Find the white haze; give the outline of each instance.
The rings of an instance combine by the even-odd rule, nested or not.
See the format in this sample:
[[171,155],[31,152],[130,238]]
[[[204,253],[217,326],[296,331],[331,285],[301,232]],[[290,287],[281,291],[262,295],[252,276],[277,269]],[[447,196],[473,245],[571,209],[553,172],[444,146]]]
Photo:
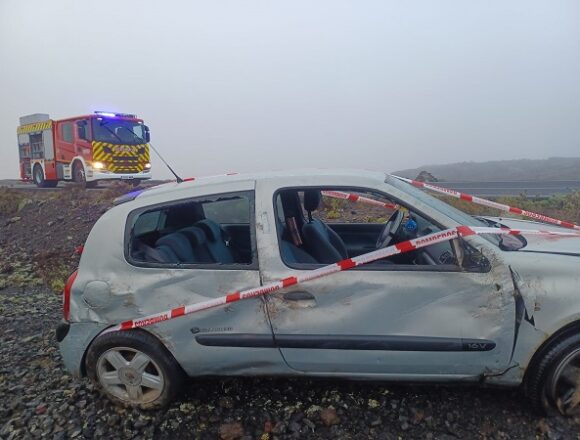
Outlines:
[[[156,1],[0,0],[0,178],[18,177],[16,129],[20,115],[43,112],[60,119],[101,109],[137,113],[150,125],[153,143],[182,176],[296,167],[356,167],[389,171],[432,163],[580,155],[580,2],[576,1],[304,1]],[[157,158],[153,158],[154,174],[157,179],[170,176]]]

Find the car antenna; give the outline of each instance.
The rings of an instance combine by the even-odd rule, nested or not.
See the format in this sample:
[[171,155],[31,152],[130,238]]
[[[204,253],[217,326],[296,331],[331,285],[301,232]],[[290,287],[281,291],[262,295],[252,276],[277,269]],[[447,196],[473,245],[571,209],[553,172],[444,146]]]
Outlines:
[[167,167],[169,170],[175,177],[178,184],[183,182],[183,179],[177,175],[177,174],[164,159],[154,146],[149,142],[149,146],[151,147],[161,160]]
[[[167,167],[172,174],[174,175],[178,184],[183,182],[184,180],[180,177],[177,174],[164,159],[154,146],[153,146],[151,142],[147,142],[147,141],[130,130],[124,126],[119,127],[124,128],[139,139],[141,141],[148,144]],[[117,134],[110,129],[102,119],[100,122],[100,126],[104,128],[118,138]]]

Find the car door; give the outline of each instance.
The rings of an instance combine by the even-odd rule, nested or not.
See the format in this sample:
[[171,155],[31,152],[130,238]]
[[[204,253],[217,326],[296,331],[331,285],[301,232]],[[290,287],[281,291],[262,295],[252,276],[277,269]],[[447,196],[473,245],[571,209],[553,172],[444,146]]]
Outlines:
[[75,154],[82,157],[86,160],[93,160],[92,153],[91,135],[90,120],[87,118],[83,119],[77,120],[75,122],[75,129],[74,144]]
[[76,155],[74,144],[74,122],[69,120],[67,121],[58,122],[56,128],[57,131],[56,136],[56,140],[57,146],[56,150],[58,153],[56,159],[57,161],[70,162]]
[[[141,208],[129,214],[126,257],[132,268],[130,275],[109,283],[120,289],[130,289],[130,300],[119,310],[137,317],[212,300],[219,302],[219,298],[237,291],[261,286],[256,253],[253,182],[218,186],[209,192]],[[209,309],[146,327],[161,339],[189,375],[238,374],[254,369],[256,364],[275,367],[283,364],[278,350],[273,346],[271,330],[262,298],[253,298]],[[252,244],[249,257],[227,250],[226,237],[220,235],[220,229],[232,222],[244,227],[248,234],[244,239]],[[166,262],[159,257],[162,251],[182,258],[181,250],[185,255],[184,247],[189,246],[192,229],[201,230],[200,221],[216,225],[215,236],[202,232],[205,241],[197,237],[188,261],[170,260]],[[244,347],[243,342],[247,333],[252,333],[257,339],[270,341],[269,346]],[[221,250],[214,252],[207,246],[219,246]]]
[[[477,378],[484,374],[502,371],[508,366],[513,345],[515,308],[513,298],[514,290],[510,270],[502,262],[500,253],[480,237],[470,237],[471,245],[483,246],[487,261],[492,263],[488,269],[474,267],[471,271],[455,265],[428,266],[392,265],[370,265],[337,273],[287,289],[266,299],[276,343],[291,368],[309,373],[349,375],[366,374],[414,380],[456,378]],[[258,245],[263,283],[298,275],[302,271],[282,262],[276,229],[277,215],[273,202],[277,188],[259,181],[257,215],[264,227],[258,229]],[[399,200],[404,195],[386,185],[378,184],[368,190],[392,191]],[[414,200],[405,200],[411,207]],[[335,182],[338,187],[346,182]]]

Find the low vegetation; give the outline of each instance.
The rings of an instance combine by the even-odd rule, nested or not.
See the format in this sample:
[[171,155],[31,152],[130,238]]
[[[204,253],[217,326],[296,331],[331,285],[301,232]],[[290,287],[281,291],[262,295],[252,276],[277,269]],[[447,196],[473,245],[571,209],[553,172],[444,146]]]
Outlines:
[[[61,191],[49,192],[29,192],[5,188],[0,190],[0,288],[43,285],[56,292],[61,291],[68,276],[78,264],[78,257],[73,250],[84,242],[93,224],[111,204],[113,199],[131,189],[128,185],[120,184],[101,191],[85,191],[71,185]],[[572,194],[555,196],[542,199],[529,198],[523,195],[515,197],[500,197],[495,201],[579,224],[580,220],[580,191]],[[391,212],[382,208],[325,197],[319,215],[329,223],[342,222],[385,223]],[[499,211],[442,195],[445,201],[463,211],[473,215],[499,216],[506,214]]]
[[[576,224],[580,223],[580,191],[565,195],[559,195],[546,198],[530,198],[524,195],[513,197],[498,197],[493,200],[497,202],[550,216],[562,220],[572,222]],[[441,199],[461,210],[472,215],[482,215],[497,216],[506,215],[502,211],[446,196],[441,196]]]
[[[503,197],[493,198],[496,202],[520,208],[578,224],[580,223],[580,191],[565,195],[559,195],[546,198],[530,198],[524,195],[512,197]],[[359,203],[355,204],[346,200],[333,199],[325,197],[320,215],[328,222],[342,222],[381,223],[387,221],[391,211],[375,207],[370,207]],[[447,196],[436,196],[453,206],[471,215],[506,216],[505,212],[472,203]]]
[[414,178],[424,170],[429,170],[429,174],[435,176],[441,181],[478,181],[482,182],[521,181],[547,181],[580,180],[580,157],[567,158],[556,157],[554,158],[534,160],[528,159],[505,160],[482,162],[466,162],[436,165],[426,164],[419,168],[396,171],[392,174],[410,178]]
[[25,193],[14,189],[5,188],[0,190],[0,218],[3,217],[15,214],[22,208],[21,204],[25,199]]

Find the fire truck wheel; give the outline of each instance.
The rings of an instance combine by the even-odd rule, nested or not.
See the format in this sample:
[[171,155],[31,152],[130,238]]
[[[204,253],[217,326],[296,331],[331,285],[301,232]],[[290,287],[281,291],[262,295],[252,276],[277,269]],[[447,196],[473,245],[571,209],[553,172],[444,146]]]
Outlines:
[[80,162],[76,162],[73,166],[73,178],[74,182],[75,182],[83,187],[86,187],[86,182],[85,171],[83,166]]
[[59,181],[45,180],[44,172],[42,168],[39,164],[35,164],[33,171],[33,178],[36,185],[40,188],[53,188],[57,186],[58,182]]

